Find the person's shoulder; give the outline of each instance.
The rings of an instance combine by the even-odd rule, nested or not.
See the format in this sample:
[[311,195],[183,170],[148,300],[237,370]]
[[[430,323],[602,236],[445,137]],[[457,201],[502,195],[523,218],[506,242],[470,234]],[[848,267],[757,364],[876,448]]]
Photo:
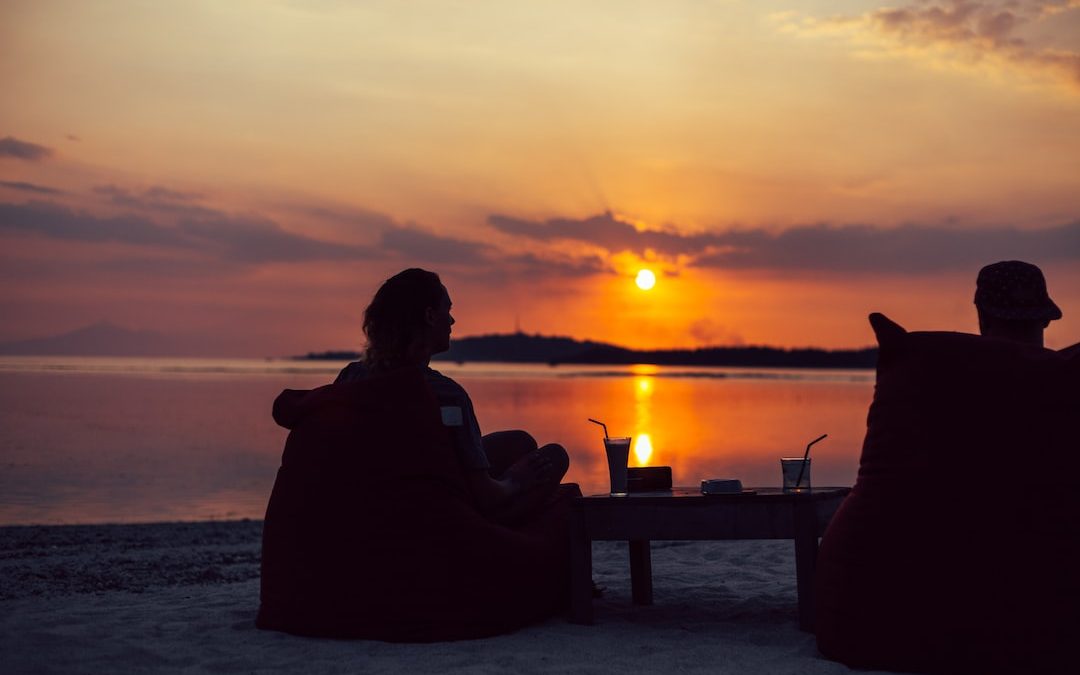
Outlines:
[[434,382],[439,382],[452,384],[453,386],[460,387],[460,385],[453,379],[430,367],[425,367],[425,376],[430,380]]
[[437,390],[459,392],[465,394],[464,388],[453,379],[429,367],[425,368],[425,375],[431,386]]
[[352,382],[366,379],[369,375],[369,371],[366,365],[361,361],[356,361],[348,364],[340,371],[334,383]]

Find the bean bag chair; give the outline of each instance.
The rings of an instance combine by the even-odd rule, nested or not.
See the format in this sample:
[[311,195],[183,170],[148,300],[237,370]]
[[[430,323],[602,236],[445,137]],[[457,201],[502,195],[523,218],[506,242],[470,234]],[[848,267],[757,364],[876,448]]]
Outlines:
[[825,656],[853,667],[926,672],[1057,672],[1065,663],[1070,673],[1076,665],[1067,651],[1080,632],[1080,349],[1053,351],[974,335],[940,332],[908,332],[878,313],[870,316],[880,346],[876,386],[855,486],[830,523],[821,543],[816,580],[817,646]]
[[569,500],[562,498],[535,520],[513,529],[490,522],[475,509],[435,400],[420,370],[407,370],[358,382],[331,385],[310,391],[284,391],[275,402],[275,419],[290,430],[266,513],[262,542],[261,601],[256,626],[310,636],[420,642],[474,638],[511,631],[565,608],[569,594]]

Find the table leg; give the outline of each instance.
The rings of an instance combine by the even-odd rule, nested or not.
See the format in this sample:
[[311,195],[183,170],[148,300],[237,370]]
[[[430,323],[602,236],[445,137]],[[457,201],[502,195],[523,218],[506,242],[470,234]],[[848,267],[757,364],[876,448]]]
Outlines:
[[818,527],[815,502],[808,500],[797,500],[794,505],[796,574],[799,622],[800,629],[807,632],[814,632],[814,578],[818,548]]
[[571,536],[570,555],[571,573],[570,622],[580,624],[592,624],[594,619],[592,601],[592,543],[587,534],[584,521],[584,513],[576,508],[571,516]]
[[653,604],[653,598],[651,560],[651,546],[649,540],[631,540],[629,544],[632,590],[632,599],[635,604],[648,605]]

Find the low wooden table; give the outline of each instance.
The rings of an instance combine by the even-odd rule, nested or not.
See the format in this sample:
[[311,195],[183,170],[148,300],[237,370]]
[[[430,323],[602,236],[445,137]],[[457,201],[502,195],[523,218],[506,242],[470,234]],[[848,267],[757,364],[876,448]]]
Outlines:
[[574,501],[571,537],[571,622],[583,624],[593,624],[592,589],[592,542],[599,540],[628,540],[633,601],[637,604],[652,604],[652,582],[650,540],[794,539],[796,559],[796,578],[800,629],[813,631],[813,581],[819,538],[850,489],[846,487],[817,488],[801,494],[784,493],[780,488],[757,488],[734,494],[705,496],[696,488],[676,487],[669,491],[634,493],[626,497],[599,495],[583,497]]

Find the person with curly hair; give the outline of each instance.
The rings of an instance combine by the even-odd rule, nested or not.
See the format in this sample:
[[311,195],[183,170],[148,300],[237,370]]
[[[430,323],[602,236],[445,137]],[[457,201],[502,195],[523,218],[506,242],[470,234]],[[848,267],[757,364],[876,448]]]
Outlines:
[[450,430],[455,448],[477,506],[496,521],[509,522],[526,519],[543,507],[556,491],[569,466],[569,458],[563,446],[553,443],[540,447],[531,435],[522,430],[507,430],[482,435],[470,397],[462,386],[429,366],[432,356],[449,350],[453,320],[451,297],[436,273],[412,267],[391,277],[383,283],[364,312],[363,328],[367,343],[362,359],[345,366],[335,382],[348,382],[403,368],[421,368],[440,406],[443,423]]

